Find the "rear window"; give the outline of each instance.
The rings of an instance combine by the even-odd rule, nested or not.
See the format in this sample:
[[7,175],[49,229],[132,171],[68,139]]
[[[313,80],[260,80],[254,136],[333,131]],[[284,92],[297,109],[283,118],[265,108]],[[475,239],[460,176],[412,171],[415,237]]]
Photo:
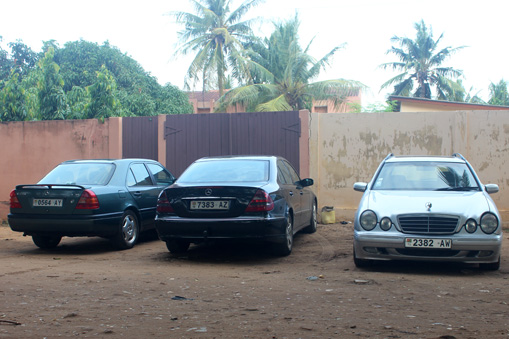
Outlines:
[[269,180],[269,160],[223,160],[221,161],[215,160],[213,161],[209,161],[197,162],[190,165],[177,181],[181,183],[219,182],[265,182]]
[[39,181],[39,184],[63,184],[86,185],[106,185],[109,181],[113,173],[115,167],[113,164],[101,163],[70,163],[68,164],[61,164],[55,168]]

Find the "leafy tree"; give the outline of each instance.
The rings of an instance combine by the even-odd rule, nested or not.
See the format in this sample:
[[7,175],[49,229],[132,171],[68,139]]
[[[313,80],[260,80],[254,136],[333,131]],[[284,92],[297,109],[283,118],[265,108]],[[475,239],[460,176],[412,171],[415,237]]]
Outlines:
[[7,44],[11,49],[11,59],[14,63],[15,70],[23,76],[27,75],[28,72],[33,69],[37,66],[38,59],[38,55],[33,50],[21,41],[23,40],[18,40],[15,42],[11,42]]
[[[462,76],[462,71],[449,67],[442,67],[443,62],[454,53],[464,47],[464,46],[454,48],[450,47],[439,49],[439,44],[444,34],[434,41],[431,28],[428,29],[423,20],[415,25],[417,33],[415,40],[409,38],[394,36],[391,41],[399,45],[399,48],[394,46],[386,53],[395,55],[400,61],[387,63],[380,65],[381,69],[391,69],[403,72],[390,79],[381,86],[381,90],[394,85],[393,95],[409,96],[425,98],[431,98],[432,94],[432,87],[436,87],[436,97],[441,100],[446,100],[453,91],[450,80]],[[418,87],[414,91],[414,86]]]
[[65,119],[68,112],[68,108],[66,96],[63,88],[64,82],[61,75],[59,73],[60,67],[53,61],[54,53],[53,48],[49,48],[44,57],[39,61],[39,65],[42,75],[39,81],[38,86],[39,91],[38,94],[40,106],[39,107],[39,119],[44,120],[54,120]]
[[166,84],[159,92],[158,97],[156,101],[156,111],[162,114],[186,114],[193,113],[193,107],[189,101],[189,97],[183,92],[176,87],[170,84]]
[[497,84],[492,83],[489,85],[490,97],[488,103],[492,105],[509,106],[509,102],[508,83],[502,79],[501,79],[499,83]]
[[173,12],[177,22],[184,25],[185,29],[179,32],[179,37],[181,44],[177,51],[178,54],[196,53],[186,75],[186,87],[190,87],[188,82],[192,80],[196,83],[199,78],[203,81],[203,89],[206,90],[210,86],[209,82],[215,81],[221,97],[224,92],[227,71],[231,71],[234,77],[240,81],[250,78],[245,57],[245,53],[242,43],[252,39],[252,32],[250,26],[253,20],[241,21],[244,16],[249,10],[264,0],[246,0],[236,9],[230,11],[230,0],[190,0],[194,5],[196,14],[184,12]]
[[25,101],[25,91],[21,84],[19,79],[20,75],[12,70],[11,76],[5,84],[3,88],[0,92],[0,121],[20,121],[25,120],[26,116]]
[[351,80],[339,79],[311,82],[315,78],[330,64],[330,59],[342,46],[335,47],[321,59],[316,60],[308,54],[312,41],[303,49],[299,46],[298,35],[299,22],[297,17],[283,24],[275,24],[275,30],[269,38],[250,44],[252,64],[249,64],[252,68],[254,83],[233,89],[225,94],[220,100],[218,110],[225,110],[228,106],[239,103],[245,105],[247,110],[266,111],[281,111],[298,110],[306,108],[310,108],[313,100],[332,100],[336,106],[340,105],[346,97],[366,87],[359,82]]
[[461,79],[454,81],[447,78],[448,85],[450,89],[445,100],[450,101],[470,103],[481,104],[485,104],[484,100],[479,96],[479,91],[472,93],[474,90],[473,86],[469,90],[465,89],[465,88]]
[[[12,68],[14,64],[10,58],[8,56],[8,52],[4,50],[3,49],[0,44],[0,90],[3,86],[1,81],[6,80],[10,77],[11,72],[11,68]],[[3,39],[1,35],[0,38],[0,43],[1,43]]]
[[116,97],[116,82],[113,76],[104,65],[96,74],[97,80],[94,84],[88,87],[87,91],[90,97],[90,101],[86,108],[86,114],[85,118],[90,119],[95,118],[102,119],[114,116],[122,116],[121,106]]

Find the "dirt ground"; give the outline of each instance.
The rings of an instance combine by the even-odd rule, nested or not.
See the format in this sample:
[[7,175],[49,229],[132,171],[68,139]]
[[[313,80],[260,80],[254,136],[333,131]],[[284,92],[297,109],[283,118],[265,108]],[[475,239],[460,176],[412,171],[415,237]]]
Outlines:
[[13,232],[5,225],[0,226],[0,338],[53,338],[57,337],[146,338],[150,337],[173,338],[446,338],[509,338],[509,231],[505,233],[501,270],[493,272],[480,271],[476,265],[413,263],[385,263],[366,270],[355,269],[352,258],[353,224],[319,225],[318,233],[297,235],[293,254],[283,258],[273,257],[264,247],[257,244],[193,246],[185,256],[171,256],[164,243],[150,235],[130,251],[113,251],[108,241],[98,238],[65,238],[57,249],[48,252],[36,248],[30,238]]

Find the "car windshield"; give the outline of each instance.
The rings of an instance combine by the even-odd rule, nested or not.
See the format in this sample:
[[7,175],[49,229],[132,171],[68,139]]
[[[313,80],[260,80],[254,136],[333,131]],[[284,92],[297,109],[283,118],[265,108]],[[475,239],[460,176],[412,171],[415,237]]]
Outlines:
[[67,163],[65,164],[61,164],[55,168],[42,179],[39,182],[39,184],[50,184],[87,185],[105,185],[109,182],[115,167],[113,164],[105,163]]
[[480,189],[476,180],[466,163],[421,161],[423,162],[399,162],[385,163],[378,175],[373,186],[373,190],[416,190],[439,191],[479,191]]
[[177,181],[181,183],[219,182],[266,182],[269,178],[269,161],[265,160],[244,160],[227,159],[223,160],[218,160],[195,162],[181,175]]

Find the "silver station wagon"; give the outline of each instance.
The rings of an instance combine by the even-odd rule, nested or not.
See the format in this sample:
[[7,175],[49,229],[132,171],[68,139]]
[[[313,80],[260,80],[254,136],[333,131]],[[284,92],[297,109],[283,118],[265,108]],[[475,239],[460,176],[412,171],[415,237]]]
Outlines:
[[410,260],[478,263],[482,270],[499,270],[502,239],[502,225],[499,213],[495,204],[489,195],[500,191],[496,184],[483,185],[471,166],[461,154],[455,153],[451,157],[417,156],[402,157],[390,154],[382,161],[370,183],[359,182],[354,184],[354,190],[364,192],[355,216],[354,227],[354,262],[357,267],[367,267],[376,260]]

